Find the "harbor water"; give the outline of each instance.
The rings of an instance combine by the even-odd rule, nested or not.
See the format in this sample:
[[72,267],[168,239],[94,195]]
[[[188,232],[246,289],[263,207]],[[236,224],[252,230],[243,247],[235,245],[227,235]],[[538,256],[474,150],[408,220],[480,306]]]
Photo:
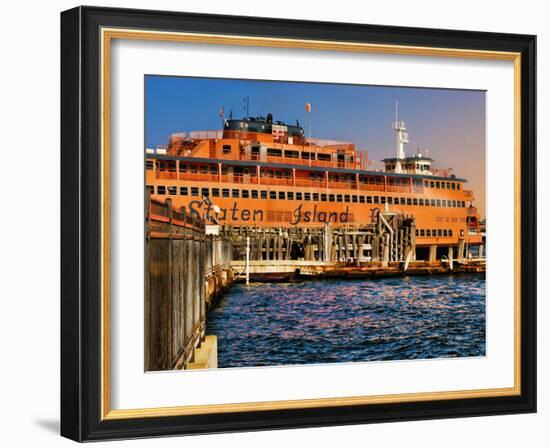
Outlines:
[[485,276],[475,274],[452,276],[427,276],[358,280],[328,280],[234,286],[211,311],[207,320],[207,333],[218,336],[218,366],[222,368],[343,362],[355,362],[485,356]]

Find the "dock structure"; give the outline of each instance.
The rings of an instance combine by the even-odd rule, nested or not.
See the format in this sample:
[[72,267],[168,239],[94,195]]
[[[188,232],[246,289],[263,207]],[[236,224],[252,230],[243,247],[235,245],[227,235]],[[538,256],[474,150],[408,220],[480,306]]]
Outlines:
[[381,211],[376,216],[372,223],[356,226],[333,227],[329,222],[321,227],[276,227],[222,226],[220,232],[232,241],[234,249],[233,254],[233,261],[244,260],[248,240],[251,261],[266,261],[299,260],[317,262],[340,262],[358,264],[372,261],[386,263],[397,261],[404,261],[414,256],[415,246],[415,219],[411,216],[404,215],[393,212]]
[[207,232],[204,221],[191,214],[186,214],[185,209],[174,209],[170,200],[160,201],[148,199],[146,218],[146,341],[146,370],[161,370],[207,368],[217,367],[217,343],[216,336],[206,336],[206,313],[217,297],[233,283],[233,272],[230,266],[231,254],[231,242],[215,234]]

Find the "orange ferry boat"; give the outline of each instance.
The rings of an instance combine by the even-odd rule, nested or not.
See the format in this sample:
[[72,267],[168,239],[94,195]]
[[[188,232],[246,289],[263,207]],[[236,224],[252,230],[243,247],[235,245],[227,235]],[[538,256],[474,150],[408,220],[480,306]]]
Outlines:
[[370,223],[377,210],[387,210],[414,216],[416,220],[416,259],[424,259],[427,248],[435,246],[438,254],[446,254],[445,248],[456,247],[477,248],[476,255],[481,253],[480,246],[483,242],[473,191],[464,188],[466,179],[456,177],[450,170],[439,170],[432,167],[432,159],[418,151],[414,156],[405,157],[404,146],[408,141],[405,122],[397,120],[391,125],[396,134],[397,157],[383,160],[384,169],[373,170],[366,152],[358,151],[354,143],[307,138],[298,122],[293,126],[274,120],[271,114],[264,116],[224,119],[223,131],[202,131],[172,134],[168,145],[146,150],[146,185],[154,199],[171,198],[174,206],[181,207],[211,223],[271,227],[300,226],[313,227],[330,223],[334,226],[357,226]]

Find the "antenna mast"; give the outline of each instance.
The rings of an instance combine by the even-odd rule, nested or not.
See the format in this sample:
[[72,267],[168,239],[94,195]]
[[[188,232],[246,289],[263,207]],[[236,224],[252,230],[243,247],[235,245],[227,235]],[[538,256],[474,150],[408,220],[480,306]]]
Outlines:
[[398,101],[396,101],[395,106],[395,120],[392,124],[392,129],[396,130],[396,160],[395,173],[401,173],[402,171],[401,160],[405,159],[404,145],[409,142],[408,135],[406,131],[406,125],[404,121],[400,121],[398,117]]

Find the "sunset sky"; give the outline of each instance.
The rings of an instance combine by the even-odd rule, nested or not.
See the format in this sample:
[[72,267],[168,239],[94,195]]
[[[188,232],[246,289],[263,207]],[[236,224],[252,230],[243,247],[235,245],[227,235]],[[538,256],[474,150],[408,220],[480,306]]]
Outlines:
[[250,116],[267,115],[270,111],[275,119],[294,125],[298,119],[308,136],[309,130],[305,102],[311,102],[312,137],[350,141],[356,144],[359,149],[368,149],[370,160],[379,161],[386,157],[395,157],[395,132],[390,128],[395,116],[395,101],[399,102],[399,118],[406,121],[410,142],[405,148],[406,156],[413,155],[418,147],[433,160],[436,168],[453,168],[457,177],[469,179],[466,188],[474,190],[477,205],[481,216],[485,214],[485,92],[458,90],[310,83],[146,76],[145,81],[146,110],[145,115],[146,147],[167,144],[170,133],[200,130],[221,130],[220,108],[224,107],[226,119],[233,111],[233,119],[245,116],[244,97],[250,97]]

